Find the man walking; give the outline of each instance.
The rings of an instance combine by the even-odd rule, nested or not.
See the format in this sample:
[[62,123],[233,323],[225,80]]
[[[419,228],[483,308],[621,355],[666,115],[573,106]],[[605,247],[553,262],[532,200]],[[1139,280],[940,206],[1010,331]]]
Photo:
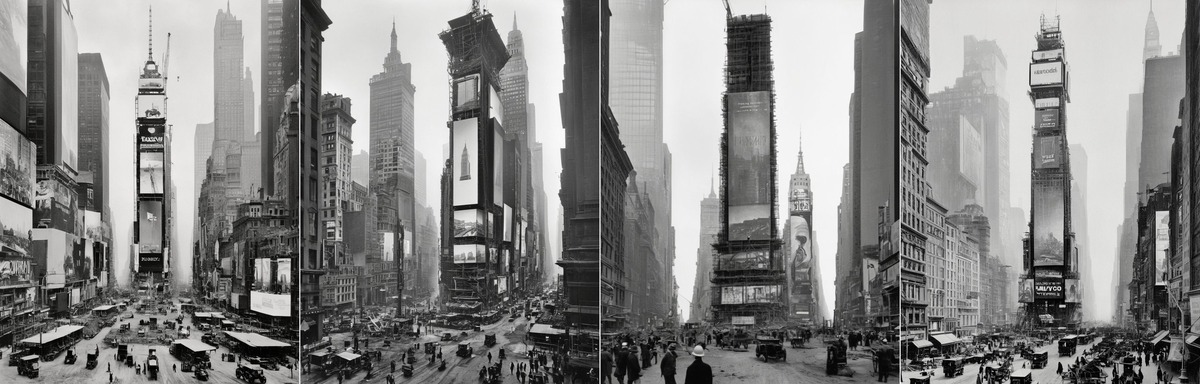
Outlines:
[[685,384],[713,384],[713,379],[712,370],[710,366],[703,362],[702,358],[705,354],[705,350],[700,346],[695,346],[691,354],[695,357],[695,361],[688,367],[685,377]]
[[675,378],[676,370],[676,358],[673,346],[672,348],[666,351],[663,356],[660,368],[662,374],[664,378],[664,384],[676,384]]

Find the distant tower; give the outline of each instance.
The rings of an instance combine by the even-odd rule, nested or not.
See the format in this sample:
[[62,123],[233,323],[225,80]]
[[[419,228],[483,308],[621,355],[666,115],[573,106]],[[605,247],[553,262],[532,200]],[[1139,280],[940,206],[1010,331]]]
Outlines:
[[466,145],[464,144],[461,159],[461,166],[462,174],[459,179],[461,181],[471,180],[470,163],[469,155],[468,150]]
[[1153,11],[1153,1],[1151,1],[1147,20],[1145,30],[1143,57],[1143,61],[1155,57],[1160,56],[1162,50],[1159,39],[1159,30]]
[[135,174],[139,175],[136,182],[138,229],[136,236],[137,250],[135,289],[146,289],[151,292],[164,293],[168,286],[165,266],[169,264],[170,240],[166,230],[171,219],[169,190],[164,184],[170,178],[165,174],[168,170],[166,152],[168,145],[166,95],[166,74],[159,71],[159,67],[152,57],[152,19],[151,15],[148,56],[138,80],[138,94],[135,99],[136,123],[138,130],[136,141],[137,153]]

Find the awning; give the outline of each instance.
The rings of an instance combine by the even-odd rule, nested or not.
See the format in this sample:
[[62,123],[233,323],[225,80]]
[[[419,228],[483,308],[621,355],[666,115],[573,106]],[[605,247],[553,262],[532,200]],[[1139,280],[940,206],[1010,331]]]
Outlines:
[[182,339],[178,340],[174,340],[173,344],[178,344],[183,346],[194,352],[201,352],[213,350],[216,350],[217,348],[200,341],[192,339]]
[[362,356],[360,355],[349,352],[342,352],[336,355],[336,356],[343,359],[347,361],[352,361]]
[[533,333],[555,335],[565,334],[567,332],[565,330],[554,328],[547,324],[535,324],[530,328],[529,333]]
[[1163,331],[1159,331],[1152,339],[1150,343],[1150,344],[1155,345],[1162,341],[1167,337],[1169,332],[1165,330]]
[[1200,335],[1194,334],[1189,334],[1186,339],[1186,343],[1193,346],[1200,347],[1200,344],[1197,344],[1196,341],[1200,336]]
[[83,326],[73,325],[68,325],[55,328],[54,330],[38,335],[32,336],[21,341],[22,343],[38,345],[46,343],[50,343],[79,331],[83,329]]
[[933,343],[927,340],[921,339],[917,339],[919,340],[912,340],[911,343],[914,346],[918,348],[925,348],[932,347]]
[[115,305],[105,305],[94,308],[93,311],[98,312],[102,312],[110,310],[116,307]]
[[288,347],[291,345],[261,335],[256,333],[247,333],[230,331],[226,331],[225,334],[234,339],[247,345],[247,346],[259,348],[268,347]]
[[930,339],[937,344],[943,346],[950,345],[961,341],[953,334],[949,333],[942,333],[940,334],[934,334],[930,335]]
[[328,355],[329,353],[326,351],[322,350],[320,351],[314,352],[309,354],[310,356],[315,357],[324,357]]

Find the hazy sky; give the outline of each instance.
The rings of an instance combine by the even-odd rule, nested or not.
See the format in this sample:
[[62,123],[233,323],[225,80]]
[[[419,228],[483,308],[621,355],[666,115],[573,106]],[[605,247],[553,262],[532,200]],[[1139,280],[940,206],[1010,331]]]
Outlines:
[[[194,129],[196,125],[213,121],[213,28],[218,10],[226,7],[227,2],[218,0],[189,1],[133,0],[125,1],[75,0],[71,2],[79,39],[79,53],[98,52],[102,55],[110,86],[109,155],[111,178],[110,204],[114,234],[114,265],[116,276],[124,285],[129,276],[129,249],[132,224],[136,219],[135,208],[136,195],[130,187],[135,181],[135,147],[136,131],[134,111],[138,75],[147,58],[148,9],[153,4],[154,30],[154,59],[163,67],[162,56],[167,46],[167,32],[171,33],[171,50],[168,71],[168,124],[172,125],[172,179],[177,189],[175,216],[177,227],[171,261],[190,270],[192,232],[196,197],[193,192]],[[244,64],[254,72],[255,94],[259,98],[260,29],[259,16],[261,3],[257,1],[234,1],[228,3],[235,16],[242,21],[245,47]]]
[[[733,14],[767,13],[773,17],[772,43],[775,68],[778,186],[780,230],[788,213],[787,197],[789,180],[796,167],[798,151],[803,148],[806,171],[810,176],[814,199],[813,228],[820,259],[821,289],[829,309],[825,315],[828,319],[834,306],[833,289],[837,243],[837,207],[840,199],[843,169],[849,157],[849,99],[853,89],[854,34],[862,30],[863,11],[862,2],[817,0],[793,1],[731,0]],[[720,1],[699,0],[677,1],[666,3],[664,21],[664,137],[673,154],[673,222],[676,232],[676,275],[679,291],[681,317],[687,320],[693,293],[700,228],[700,201],[709,194],[711,177],[718,177],[720,135],[722,130],[721,95],[724,90],[725,34],[725,11]]]
[[[413,83],[415,87],[415,147],[427,159],[426,181],[427,199],[437,206],[443,160],[443,146],[449,142],[450,130],[445,126],[449,116],[449,77],[446,72],[447,52],[437,34],[448,28],[447,21],[469,13],[470,1],[366,0],[353,2],[327,1],[322,4],[333,23],[324,34],[323,77],[322,92],[340,94],[352,100],[354,152],[369,150],[370,128],[370,77],[383,71],[383,61],[390,48],[390,35],[394,18],[399,41],[398,48],[403,62],[412,64]],[[494,15],[493,20],[504,42],[508,43],[508,32],[512,29],[514,13],[523,36],[529,75],[529,102],[536,105],[536,118],[537,140],[543,143],[543,179],[548,202],[549,238],[552,249],[559,249],[560,236],[558,232],[560,152],[564,145],[564,131],[560,120],[558,96],[562,89],[564,55],[562,41],[562,3],[557,1],[509,1],[484,2],[485,9]]]
[[[1074,173],[1087,172],[1087,212],[1090,253],[1079,257],[1091,257],[1091,272],[1093,285],[1092,296],[1084,298],[1084,306],[1094,306],[1096,319],[1109,320],[1114,309],[1112,275],[1116,265],[1117,227],[1123,221],[1125,152],[1126,115],[1128,108],[1128,94],[1140,92],[1144,33],[1150,1],[1041,1],[1021,0],[998,2],[939,0],[931,5],[931,31],[932,77],[929,88],[931,93],[951,85],[962,72],[962,40],[964,35],[996,40],[1008,60],[1007,88],[1010,111],[1010,163],[1012,204],[1030,212],[1030,159],[1033,109],[1028,96],[1028,67],[1031,51],[1037,49],[1034,35],[1039,29],[1039,15],[1060,15],[1062,34],[1065,41],[1065,58],[1069,65],[1071,102],[1068,108],[1067,138],[1070,143],[1081,145],[1088,154],[1088,169],[1073,168]],[[1184,6],[1182,0],[1160,0],[1153,2],[1164,54],[1178,51],[1183,29]],[[1077,237],[1084,237],[1076,225]]]

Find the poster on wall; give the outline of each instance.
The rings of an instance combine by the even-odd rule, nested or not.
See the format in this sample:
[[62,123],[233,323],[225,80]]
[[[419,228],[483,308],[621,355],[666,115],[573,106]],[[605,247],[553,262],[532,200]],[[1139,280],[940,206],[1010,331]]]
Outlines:
[[1018,294],[1019,302],[1024,303],[1030,303],[1034,302],[1033,285],[1033,280],[1029,279],[1021,279]]
[[45,179],[38,182],[34,197],[34,215],[33,219],[35,228],[51,228],[74,233],[75,231],[77,204],[77,192],[58,181],[53,179]]
[[771,285],[769,286],[749,286],[745,287],[745,303],[777,303],[781,302],[780,297],[780,286],[776,285]]
[[486,251],[484,245],[472,244],[457,244],[453,246],[453,263],[458,264],[478,263],[486,261]]
[[163,194],[164,188],[164,152],[139,152],[139,194]]
[[453,122],[453,135],[451,157],[453,169],[453,206],[473,205],[478,203],[479,176],[478,125],[477,117]]
[[81,258],[77,259],[76,264],[76,276],[78,280],[89,280],[93,277],[92,273],[94,266],[94,242],[85,238],[80,238],[77,243],[81,245]]
[[269,291],[272,287],[272,277],[273,273],[272,268],[272,263],[270,258],[255,258],[252,263],[254,270],[253,274],[254,278],[252,286],[252,290],[265,291]]
[[798,188],[792,191],[792,194],[789,199],[790,207],[790,212],[801,214],[810,213],[812,209],[811,204],[811,198],[808,190],[800,188]]
[[1035,125],[1038,130],[1047,129],[1054,129],[1059,127],[1059,108],[1047,108],[1045,109],[1039,109],[1035,111]]
[[1170,279],[1168,254],[1170,245],[1170,222],[1169,211],[1156,211],[1155,222],[1156,235],[1155,242],[1155,285],[1160,286],[1166,286]]
[[741,286],[734,286],[730,287],[722,287],[720,304],[743,304],[745,296],[745,287]]
[[468,210],[462,210],[454,211],[454,237],[459,238],[483,236],[484,218],[483,211],[476,209],[470,209]]
[[141,253],[162,253],[163,228],[162,215],[162,209],[163,203],[160,201],[138,201],[138,215],[139,219],[138,226],[139,233],[138,242]]
[[727,180],[728,186],[728,241],[757,240],[771,239],[771,212],[774,183],[771,179],[771,93],[767,91],[732,93],[727,94],[727,114],[728,140],[726,148],[728,160]]
[[[61,230],[34,228],[32,232],[33,243],[31,255],[35,260],[46,260],[44,269],[48,288],[58,288],[63,286],[67,280],[67,270],[71,267],[72,259],[71,254],[76,237]],[[36,267],[38,273],[44,272],[41,267]]]
[[1034,299],[1064,299],[1064,280],[1060,278],[1039,277],[1034,280]]
[[793,297],[799,297],[804,294],[802,291],[804,285],[810,284],[810,277],[807,272],[811,265],[811,261],[812,257],[810,240],[811,234],[808,222],[804,217],[798,216],[791,216],[789,228],[791,232],[789,238],[791,247],[790,252],[790,262],[792,279]]
[[18,285],[28,284],[32,282],[31,259],[26,257],[20,257],[4,255],[0,257],[0,287],[8,287]]
[[[5,196],[27,206],[33,206],[34,190],[36,183],[36,168],[35,161],[36,149],[32,142],[20,134],[16,129],[0,119],[0,196]],[[0,49],[4,43],[0,41]]]
[[33,210],[6,198],[0,196],[0,249],[10,249],[13,254],[27,256],[31,254],[33,219]]
[[1065,230],[1064,217],[1065,213],[1063,191],[1061,185],[1052,184],[1040,186],[1035,185],[1033,234],[1034,238],[1034,267],[1064,265],[1064,256],[1065,246],[1063,240],[1063,234]]

